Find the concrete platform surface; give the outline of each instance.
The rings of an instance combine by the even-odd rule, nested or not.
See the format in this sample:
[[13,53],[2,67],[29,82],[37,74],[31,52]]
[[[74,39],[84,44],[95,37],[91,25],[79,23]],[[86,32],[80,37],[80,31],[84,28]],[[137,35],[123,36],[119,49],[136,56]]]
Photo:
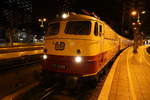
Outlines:
[[130,47],[123,51],[116,60],[113,65],[111,69],[105,82],[101,92],[98,98],[98,100],[150,100],[150,55],[146,50],[146,48],[149,46],[140,46],[138,49],[138,53],[134,54],[133,51],[133,47]]

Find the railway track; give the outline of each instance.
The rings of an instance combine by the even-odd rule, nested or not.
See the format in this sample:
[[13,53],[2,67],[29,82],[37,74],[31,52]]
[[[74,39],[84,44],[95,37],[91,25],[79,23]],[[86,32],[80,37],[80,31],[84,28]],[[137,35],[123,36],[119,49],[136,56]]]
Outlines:
[[58,83],[53,84],[55,83],[49,83],[49,85],[41,83],[40,81],[39,84],[32,88],[28,91],[22,95],[21,95],[14,99],[17,100],[47,100],[48,97],[55,93],[56,93],[62,89],[60,86],[62,86]]
[[[114,57],[114,59],[108,63],[102,71],[97,87],[93,89],[94,88],[91,88],[89,84],[88,83],[88,82],[83,85],[84,86],[80,88],[80,91],[79,91],[76,89],[68,89],[63,85],[65,84],[61,82],[63,81],[52,81],[49,83],[44,84],[40,84],[32,89],[21,97],[23,98],[19,99],[15,99],[18,100],[97,100],[98,97],[102,88],[104,82],[114,61],[116,57]],[[119,53],[118,54],[119,56]]]
[[27,92],[21,96],[19,96],[21,97],[14,100],[97,100],[97,96],[98,97],[104,82],[107,75],[109,71],[107,67],[107,72],[103,73],[103,75],[101,75],[101,79],[100,79],[96,88],[95,89],[91,88],[89,84],[87,83],[82,87],[81,87],[79,92],[77,89],[70,89],[66,88],[64,83],[61,81],[52,81],[48,83],[43,83],[41,82],[38,86],[34,87]]
[[60,89],[59,85],[60,86],[58,83],[53,86],[45,89],[43,94],[42,94],[40,99],[38,100],[45,100],[51,95],[59,91]]
[[[98,85],[95,89],[91,89],[88,84],[83,87],[80,90],[82,91],[76,91],[76,89],[68,90],[61,81],[57,81],[57,82],[52,80],[52,81],[46,84],[41,82],[40,83],[40,84],[32,88],[28,91],[22,95],[21,95],[14,99],[12,100],[62,100],[62,97],[66,99],[63,100],[97,100],[96,98],[97,98],[99,94],[103,85],[105,79],[110,68],[111,68],[112,62],[105,68],[107,69],[104,69],[103,74],[102,73],[101,78],[99,82],[98,81]],[[93,96],[94,95],[96,94],[97,97]],[[95,98],[96,99],[89,99],[91,98]],[[16,68],[18,68],[17,66]]]

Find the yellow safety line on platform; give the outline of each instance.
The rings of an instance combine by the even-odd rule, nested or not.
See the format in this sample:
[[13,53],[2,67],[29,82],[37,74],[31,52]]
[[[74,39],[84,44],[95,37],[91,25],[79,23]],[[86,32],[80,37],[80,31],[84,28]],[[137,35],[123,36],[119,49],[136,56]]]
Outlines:
[[[129,54],[129,50],[127,53],[127,61],[126,59],[127,65],[127,69],[128,73],[129,83],[130,88],[133,100],[137,100],[136,97],[135,92],[133,87],[133,83],[131,77],[129,65],[129,61],[128,63],[129,59],[128,61]],[[133,53],[132,52],[132,54],[133,54]]]
[[110,71],[106,80],[105,81],[104,86],[103,86],[100,94],[98,98],[98,100],[108,100],[109,94],[111,89],[111,85],[113,80],[113,76],[114,76],[117,65],[120,58],[120,57],[119,55],[112,67]]

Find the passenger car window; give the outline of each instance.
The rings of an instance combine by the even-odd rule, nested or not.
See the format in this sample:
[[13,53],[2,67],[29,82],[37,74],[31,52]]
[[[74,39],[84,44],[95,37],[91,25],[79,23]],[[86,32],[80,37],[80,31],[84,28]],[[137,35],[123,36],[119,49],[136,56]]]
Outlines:
[[65,33],[68,34],[82,35],[89,35],[90,33],[91,22],[89,21],[71,21],[66,24]]
[[60,23],[59,22],[57,23],[52,23],[48,25],[48,32],[47,30],[48,35],[56,35],[59,31]]
[[96,21],[94,29],[94,35],[97,36],[98,36],[98,23]]

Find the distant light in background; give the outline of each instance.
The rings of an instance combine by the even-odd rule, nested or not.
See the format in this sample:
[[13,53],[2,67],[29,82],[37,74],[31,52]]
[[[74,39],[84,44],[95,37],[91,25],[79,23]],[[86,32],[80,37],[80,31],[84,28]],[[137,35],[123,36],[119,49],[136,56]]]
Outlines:
[[132,29],[136,30],[138,28],[135,27]]
[[39,19],[37,20],[40,22],[43,20]]
[[141,22],[138,22],[139,25],[141,25]]
[[34,43],[38,42],[37,35],[34,35],[33,37],[33,41]]
[[143,14],[144,14],[147,12],[145,11],[140,12]]
[[46,21],[48,20],[45,18],[43,18],[44,23]]
[[132,24],[133,26],[137,25],[141,25],[141,22],[133,22]]
[[20,41],[23,41],[23,38],[20,38]]
[[135,10],[131,12],[132,17],[133,16],[137,16],[137,11]]
[[13,41],[16,42],[26,42],[31,40],[30,35],[25,31],[21,30],[17,30],[13,35]]
[[44,21],[45,22],[48,20],[45,18],[41,18],[37,20],[40,22],[41,22],[40,28],[41,26],[43,29],[44,25]]
[[136,25],[135,21],[134,23],[133,21],[132,25]]
[[67,13],[63,13],[62,16],[63,19],[65,19],[69,17],[69,14]]

